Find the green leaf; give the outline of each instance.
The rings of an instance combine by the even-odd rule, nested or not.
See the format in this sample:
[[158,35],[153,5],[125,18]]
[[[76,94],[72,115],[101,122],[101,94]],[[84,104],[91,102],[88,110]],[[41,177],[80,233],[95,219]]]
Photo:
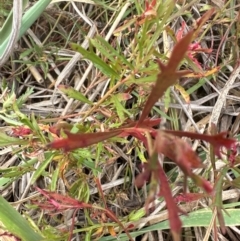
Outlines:
[[[208,227],[211,221],[213,215],[211,210],[209,209],[202,209],[191,213],[186,216],[181,216],[181,219],[183,223],[183,227]],[[227,214],[225,213],[223,214],[226,226],[239,226],[240,224],[240,218],[239,220],[240,213],[240,209],[227,209]],[[140,230],[135,232],[131,232],[130,234],[133,238],[146,233],[147,232],[161,230],[169,229],[169,221],[167,220],[162,222],[161,222],[142,229]],[[117,237],[108,236],[107,237],[103,237],[98,240],[100,241],[115,241]],[[118,240],[121,241],[127,241],[130,239],[125,235],[127,234],[122,234],[118,236]]]
[[143,77],[137,79],[135,78],[131,78],[126,82],[129,84],[138,84],[151,83],[156,81],[157,77],[157,75],[153,75],[149,76]]
[[46,158],[40,165],[34,173],[31,180],[31,184],[32,184],[42,175],[46,168],[52,160],[54,156],[54,153],[45,153],[46,157]]
[[114,70],[106,63],[94,53],[88,51],[83,48],[79,45],[74,43],[71,43],[71,48],[76,51],[82,54],[84,58],[85,58],[91,61],[95,66],[96,67],[103,73],[110,77],[115,76],[113,77],[119,78],[118,72],[117,74],[115,70]]
[[11,137],[2,132],[0,132],[0,147],[4,147],[14,145],[22,145],[27,144],[27,140],[23,140],[18,138]]
[[35,88],[28,88],[26,92],[18,98],[17,98],[16,102],[17,101],[18,108],[21,108],[23,104],[27,101],[29,97],[33,92],[33,89]]
[[23,124],[27,125],[31,130],[34,130],[33,126],[31,122],[27,116],[25,114],[21,113],[17,105],[16,100],[12,105],[12,107],[15,113],[19,118]]
[[41,236],[33,230],[29,224],[12,206],[1,196],[0,197],[0,211],[1,215],[0,216],[0,220],[8,231],[21,239],[21,240],[26,241],[34,240],[35,241],[40,241],[44,238]]
[[196,91],[197,90],[201,87],[206,83],[208,79],[206,78],[200,78],[202,79],[198,79],[200,80],[194,85],[187,90],[187,92],[189,95]]
[[11,119],[0,114],[0,119],[4,120],[7,124],[14,125],[15,126],[19,126],[24,125],[22,123],[17,121],[13,119]]
[[92,102],[86,98],[83,94],[76,90],[72,87],[64,85],[60,85],[59,84],[58,89],[71,98],[73,98],[74,99],[82,102],[85,103],[92,105],[94,103]]
[[141,208],[141,209],[136,211],[132,211],[129,215],[129,220],[132,221],[137,221],[145,215],[146,215],[146,211],[145,208]]
[[131,113],[126,110],[120,102],[118,98],[114,95],[113,96],[112,94],[111,99],[113,102],[116,108],[117,113],[122,123],[125,119],[125,117],[124,113],[125,113],[129,116],[131,116]]
[[5,186],[9,184],[10,182],[11,184],[12,179],[11,178],[1,177],[0,180],[0,189]]
[[99,173],[103,172],[101,171],[103,170],[99,167],[95,167],[95,162],[94,162],[90,159],[85,160],[81,161],[82,164],[86,167],[87,167],[93,171],[97,171]]
[[127,65],[132,71],[134,69],[133,65],[122,55],[111,46],[106,40],[99,36],[96,36],[95,39],[91,39],[91,43],[95,46],[97,50],[101,52],[102,56],[103,55],[113,62],[113,63],[116,62],[116,58],[121,64],[121,65],[123,64]]
[[35,118],[34,113],[32,113],[31,116],[31,121],[33,128],[33,130],[36,134],[37,132],[37,135],[40,139],[42,143],[46,144],[47,142],[43,132],[41,130],[38,124],[36,119]]
[[52,175],[51,185],[50,187],[50,191],[56,191],[58,179],[60,170],[60,166],[58,165],[56,169],[54,171]]
[[29,160],[18,166],[12,166],[5,169],[1,169],[2,176],[6,178],[12,178],[8,180],[10,184],[15,179],[19,177],[28,172],[32,172],[34,169],[34,164],[37,163],[38,159],[37,158],[33,158]]
[[169,109],[169,106],[171,102],[171,92],[169,87],[165,92],[164,95],[164,105],[165,111]]

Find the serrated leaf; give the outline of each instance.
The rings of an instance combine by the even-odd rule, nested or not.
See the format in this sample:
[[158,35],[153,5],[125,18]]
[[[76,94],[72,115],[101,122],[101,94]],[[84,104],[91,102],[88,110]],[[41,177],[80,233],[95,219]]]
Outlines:
[[157,80],[155,85],[152,89],[151,93],[145,104],[144,108],[140,117],[139,122],[140,124],[146,118],[150,111],[153,106],[160,97],[162,97],[163,93],[167,90],[167,88],[174,84],[179,78],[185,75],[190,72],[188,70],[182,71],[177,71],[177,69],[181,61],[184,57],[188,49],[188,47],[192,39],[192,37],[194,33],[195,32],[191,31],[178,42],[175,46],[173,50],[170,58],[166,66],[160,60],[158,61],[159,69],[161,70],[157,77]]

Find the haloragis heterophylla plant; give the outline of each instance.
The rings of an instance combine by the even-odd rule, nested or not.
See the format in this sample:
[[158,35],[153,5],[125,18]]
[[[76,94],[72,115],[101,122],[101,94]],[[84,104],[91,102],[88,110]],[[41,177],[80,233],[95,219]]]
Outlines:
[[[171,230],[175,241],[180,240],[181,222],[179,216],[179,212],[183,212],[178,207],[172,195],[170,186],[169,186],[166,175],[162,166],[162,156],[166,156],[172,160],[182,171],[186,177],[190,177],[196,185],[204,190],[208,196],[214,193],[213,185],[202,177],[194,173],[193,169],[203,167],[201,161],[189,144],[181,139],[183,136],[208,142],[213,146],[214,152],[218,157],[221,157],[221,147],[230,148],[235,143],[235,139],[229,139],[225,132],[214,135],[208,135],[181,131],[159,130],[152,128],[160,123],[160,119],[152,120],[146,119],[155,103],[161,98],[168,87],[175,84],[178,79],[192,72],[191,70],[178,70],[180,64],[189,49],[191,43],[196,36],[202,26],[214,12],[210,9],[198,22],[198,26],[196,30],[192,30],[178,41],[173,50],[170,58],[165,65],[160,60],[156,60],[159,67],[159,73],[155,84],[145,104],[142,112],[138,121],[116,129],[93,133],[81,133],[73,134],[66,130],[66,138],[59,137],[47,146],[56,149],[62,149],[65,151],[71,151],[75,149],[89,146],[116,136],[133,136],[143,142],[149,153],[149,160],[144,165],[143,172],[136,177],[136,186],[140,187],[150,179],[150,190],[148,199],[146,201],[146,208],[148,208],[150,203],[156,198],[163,196],[166,201],[168,211]],[[146,133],[153,139],[149,143]]]

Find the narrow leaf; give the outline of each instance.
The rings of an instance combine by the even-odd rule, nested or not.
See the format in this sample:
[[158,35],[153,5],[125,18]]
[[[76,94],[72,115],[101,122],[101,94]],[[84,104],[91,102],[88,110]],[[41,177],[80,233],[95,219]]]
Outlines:
[[159,67],[161,71],[158,75],[156,83],[152,90],[150,95],[145,105],[141,116],[139,120],[139,124],[140,123],[146,118],[150,111],[153,106],[158,99],[162,97],[163,93],[181,77],[185,75],[190,73],[191,71],[186,70],[184,71],[177,71],[177,69],[180,63],[188,49],[188,47],[192,39],[193,33],[193,31],[191,31],[178,42],[174,48],[171,56],[167,65],[165,65],[159,61],[158,62]]
[[71,43],[71,48],[76,51],[82,54],[84,58],[88,59],[89,60],[100,70],[105,74],[110,77],[113,76],[117,78],[119,77],[115,70],[114,70],[106,63],[99,57],[94,53],[88,51],[84,49],[84,48],[77,44],[73,43]]
[[162,169],[161,165],[159,165],[159,169],[158,174],[159,172],[159,178],[161,182],[161,194],[164,198],[165,199],[168,211],[169,219],[170,226],[174,241],[180,241],[180,236],[182,223],[179,217],[178,213],[181,212],[181,211],[176,204],[172,196],[172,193],[166,176],[163,169]]
[[192,40],[193,34],[195,32],[191,31],[186,35],[179,41],[178,41],[173,50],[170,58],[167,65],[168,71],[173,70],[171,71],[175,71],[178,67],[180,63],[184,57],[187,51]]
[[215,10],[214,8],[210,9],[197,21],[197,29],[196,29],[194,34],[194,38],[196,38],[196,37],[200,31],[201,31],[204,24],[210,17],[214,14]]
[[27,144],[27,140],[18,139],[18,138],[11,137],[2,132],[0,132],[0,147],[4,147],[14,145],[22,145]]
[[113,137],[118,135],[123,131],[121,130],[115,130],[107,132],[89,133],[83,133],[73,134],[67,131],[65,131],[67,138],[60,139],[56,140],[49,144],[48,143],[48,147],[56,149],[62,149],[65,151],[70,151],[79,148],[81,148],[89,146]]
[[[114,48],[104,39],[100,36],[99,35],[94,38],[97,40],[91,40],[92,43],[98,50],[98,46],[101,45],[102,45],[104,51],[105,48],[105,53],[102,51],[103,56],[105,54],[106,54],[106,57],[108,57],[110,60],[112,56],[112,62],[116,61],[117,60],[113,60],[117,58],[121,63],[126,65],[131,69],[133,70],[134,68],[132,64],[127,60],[123,54],[121,54]],[[107,56],[106,49],[110,53],[110,57],[108,54]],[[99,44],[96,43],[99,42]]]
[[73,98],[74,99],[82,102],[85,103],[92,105],[94,103],[92,102],[86,98],[83,94],[76,90],[72,87],[64,85],[60,85],[59,84],[58,89],[71,98]]
[[31,184],[32,184],[42,175],[46,168],[50,163],[52,160],[54,156],[54,154],[50,153],[48,153],[47,157],[40,165],[34,173],[31,180]]

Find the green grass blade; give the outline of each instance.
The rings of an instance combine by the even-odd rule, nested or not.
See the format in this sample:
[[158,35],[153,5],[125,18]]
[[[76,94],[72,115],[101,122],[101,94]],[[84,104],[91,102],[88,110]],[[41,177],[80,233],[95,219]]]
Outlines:
[[[24,15],[22,19],[20,31],[19,36],[20,39],[23,35],[37,19],[51,2],[51,0],[40,0],[30,8]],[[11,26],[11,23],[9,19],[6,26],[5,25],[6,30],[3,31],[6,31],[5,35],[7,35],[5,40],[4,40],[0,46],[0,56],[2,56],[5,50],[8,43],[8,40],[10,36],[8,32],[10,31],[6,28],[10,28],[8,27]],[[11,32],[11,29],[10,30]]]
[[22,36],[31,26],[38,18],[50,3],[52,1],[50,0],[40,0],[32,6],[24,15],[22,21],[20,32],[20,34],[19,38],[22,37]]
[[44,238],[37,233],[33,230],[29,224],[12,206],[1,196],[0,197],[0,220],[8,231],[16,236],[20,238],[24,241],[40,241]]
[[[211,210],[209,209],[203,209],[191,213],[186,216],[181,216],[181,219],[183,223],[183,227],[205,227],[209,226],[210,223],[213,215]],[[224,218],[226,227],[227,226],[239,226],[240,224],[240,218],[239,220],[240,213],[240,209],[235,208],[237,209],[227,209],[227,214],[223,213]],[[133,238],[146,233],[147,232],[161,230],[170,229],[168,220],[161,222],[148,227],[142,229],[138,231],[130,233],[130,234]],[[108,237],[104,237],[99,239],[99,241],[115,241],[116,239],[115,237],[109,236]],[[118,240],[121,241],[127,241],[129,240],[127,236],[124,234],[122,234],[118,236]]]
[[[7,40],[11,33],[12,29],[13,12],[14,11],[11,11],[8,16],[3,25],[1,29],[0,27],[1,44],[2,43]],[[29,1],[30,0],[23,0],[22,6],[24,10],[27,5]],[[0,55],[1,57],[1,53]]]

